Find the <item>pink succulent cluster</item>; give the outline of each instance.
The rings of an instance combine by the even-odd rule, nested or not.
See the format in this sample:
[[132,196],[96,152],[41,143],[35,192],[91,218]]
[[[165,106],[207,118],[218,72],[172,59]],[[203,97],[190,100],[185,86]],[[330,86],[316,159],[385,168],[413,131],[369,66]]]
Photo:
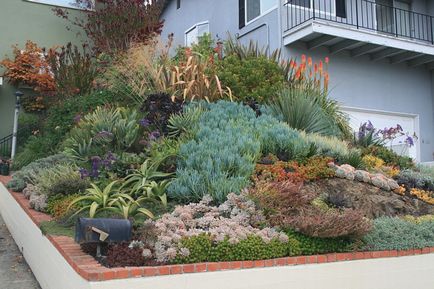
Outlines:
[[215,243],[221,242],[227,239],[230,243],[235,244],[253,235],[258,236],[265,242],[269,242],[276,239],[282,242],[288,242],[288,236],[268,227],[261,229],[257,227],[265,220],[261,211],[257,210],[254,203],[247,198],[246,194],[237,195],[235,194],[229,194],[226,202],[217,207],[210,204],[213,199],[209,196],[205,196],[201,202],[182,206],[177,206],[172,213],[163,215],[162,218],[156,221],[147,221],[146,227],[152,225],[155,229],[156,240],[152,245],[154,248],[154,256],[158,262],[169,262],[176,258],[177,254],[184,256],[189,256],[190,252],[187,248],[183,248],[180,244],[182,239],[204,234],[208,234]]

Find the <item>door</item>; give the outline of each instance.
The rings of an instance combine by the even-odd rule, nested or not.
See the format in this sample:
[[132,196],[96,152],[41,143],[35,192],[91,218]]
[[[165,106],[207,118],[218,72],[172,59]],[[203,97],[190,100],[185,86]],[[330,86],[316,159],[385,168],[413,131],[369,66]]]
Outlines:
[[376,5],[376,11],[377,31],[379,32],[387,34],[395,34],[395,24],[393,4],[393,0],[375,0]]
[[414,26],[412,22],[411,7],[411,6],[410,2],[403,1],[399,1],[395,0],[395,4],[396,12],[395,10],[396,31],[396,35],[411,38],[414,33]]

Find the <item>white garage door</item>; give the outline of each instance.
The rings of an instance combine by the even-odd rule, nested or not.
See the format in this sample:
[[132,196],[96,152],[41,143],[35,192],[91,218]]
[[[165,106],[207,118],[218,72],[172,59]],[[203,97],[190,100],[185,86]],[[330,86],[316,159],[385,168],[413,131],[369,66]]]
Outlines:
[[[350,125],[354,131],[358,131],[360,125],[368,121],[372,123],[375,128],[380,129],[394,127],[398,124],[401,125],[405,133],[409,132],[411,136],[414,133],[419,136],[417,119],[417,115],[413,115],[400,113],[386,112],[354,108],[344,108],[343,110],[350,116]],[[404,144],[405,136],[403,136],[398,138],[391,143],[385,144],[391,147],[398,154],[410,156],[417,161],[419,160],[419,146],[417,140],[414,146],[409,148]]]

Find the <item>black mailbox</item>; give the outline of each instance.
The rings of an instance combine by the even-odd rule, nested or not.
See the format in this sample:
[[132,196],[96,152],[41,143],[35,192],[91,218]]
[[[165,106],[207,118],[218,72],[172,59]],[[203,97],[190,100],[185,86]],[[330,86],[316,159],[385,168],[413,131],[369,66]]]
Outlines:
[[85,243],[99,243],[103,242],[112,243],[116,243],[130,240],[132,231],[132,225],[130,221],[125,219],[99,219],[79,218],[76,224],[75,237],[75,241],[80,244]]

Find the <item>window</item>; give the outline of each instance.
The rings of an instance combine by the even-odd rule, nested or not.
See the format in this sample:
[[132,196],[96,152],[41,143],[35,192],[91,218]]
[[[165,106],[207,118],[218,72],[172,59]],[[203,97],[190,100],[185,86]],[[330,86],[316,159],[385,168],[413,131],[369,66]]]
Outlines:
[[207,22],[203,22],[197,24],[185,32],[185,44],[186,46],[190,46],[198,41],[199,37],[200,37],[208,33],[209,33],[209,23]]
[[246,21],[249,22],[262,15],[274,8],[278,5],[278,0],[245,0],[245,5]]
[[55,6],[59,6],[63,7],[81,9],[90,9],[93,7],[80,7],[80,5],[75,2],[77,1],[73,0],[28,0],[26,1],[51,5]]
[[180,9],[181,7],[181,0],[177,0],[177,4],[175,5],[177,5],[177,9]]
[[307,8],[311,8],[311,0],[289,0],[287,3],[289,4],[298,6]]

